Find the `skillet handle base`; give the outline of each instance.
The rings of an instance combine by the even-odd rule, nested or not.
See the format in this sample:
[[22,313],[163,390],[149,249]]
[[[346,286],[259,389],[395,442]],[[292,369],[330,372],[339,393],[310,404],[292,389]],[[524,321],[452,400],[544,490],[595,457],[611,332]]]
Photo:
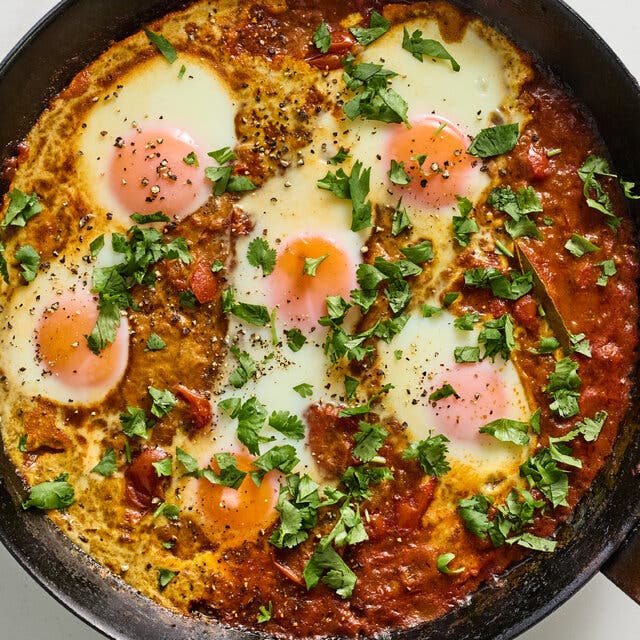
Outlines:
[[637,603],[640,604],[640,525],[638,525],[619,549],[607,562],[601,569],[602,573]]

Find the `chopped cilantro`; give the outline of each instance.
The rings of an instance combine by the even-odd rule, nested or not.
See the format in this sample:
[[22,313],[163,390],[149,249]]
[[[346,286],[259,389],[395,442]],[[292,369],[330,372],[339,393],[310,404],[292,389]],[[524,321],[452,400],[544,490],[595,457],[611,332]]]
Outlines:
[[240,351],[236,346],[230,347],[230,351],[239,362],[239,366],[230,374],[229,383],[236,388],[241,388],[250,379],[256,374],[257,369],[255,363],[251,357],[247,352]]
[[350,400],[354,398],[359,384],[358,380],[347,375],[344,380],[346,399]]
[[449,564],[456,558],[455,554],[451,553],[446,553],[444,554],[440,554],[437,560],[437,568],[441,573],[446,574],[454,574],[461,573],[465,571],[465,567],[460,567],[454,570],[450,569]]
[[168,520],[177,520],[179,517],[179,507],[176,505],[164,502],[158,506],[158,507],[153,514],[153,520],[161,516],[161,515],[165,516]]
[[15,187],[8,195],[9,203],[3,220],[0,226],[4,228],[10,225],[24,227],[27,221],[42,211],[42,207],[35,192],[28,195]]
[[98,463],[91,471],[107,477],[111,476],[115,471],[117,467],[116,462],[116,456],[113,448],[108,448]]
[[475,220],[469,217],[473,207],[471,201],[460,196],[456,196],[459,215],[454,215],[452,221],[454,237],[461,247],[465,247],[469,244],[471,235],[478,232],[478,226]]
[[104,247],[105,243],[105,235],[101,234],[92,241],[89,246],[91,256],[94,258],[101,252]]
[[318,188],[330,191],[342,199],[352,199],[352,216],[351,231],[360,231],[371,226],[372,204],[366,200],[369,193],[371,168],[364,169],[361,161],[356,161],[352,168],[351,173],[348,177],[343,169],[338,169],[335,174],[328,172],[326,176],[317,182]]
[[573,256],[579,258],[588,253],[600,251],[598,246],[592,243],[586,237],[574,233],[564,246]]
[[480,433],[488,434],[503,442],[511,442],[520,446],[525,446],[530,442],[530,438],[527,432],[529,425],[523,422],[503,418],[495,420],[480,428]]
[[163,36],[145,28],[144,30],[146,35],[149,40],[158,50],[169,63],[172,64],[178,59],[178,55],[173,45]]
[[335,166],[343,163],[347,159],[351,157],[347,150],[342,147],[340,147],[337,153],[333,157],[328,160],[328,163]]
[[30,245],[24,245],[15,252],[15,258],[22,268],[21,274],[26,282],[31,282],[36,278],[39,266],[40,266],[40,257],[36,250]]
[[313,43],[320,52],[324,54],[327,53],[331,45],[331,35],[329,31],[328,26],[323,20],[315,31],[312,38]]
[[533,187],[520,188],[516,194],[510,187],[493,189],[487,199],[487,203],[494,208],[507,214],[511,217],[505,223],[505,229],[512,238],[525,237],[530,237],[538,239],[544,239],[533,221],[529,218],[527,214],[542,212],[542,204]]
[[[284,435],[293,439],[299,440],[304,439],[305,433],[305,428],[304,424],[297,416],[286,411],[276,411],[278,412],[273,412],[269,418],[269,426],[273,428]],[[310,388],[311,388],[311,385],[305,385]]]
[[212,272],[213,273],[217,273],[224,269],[224,265],[219,259],[215,259],[210,268]]
[[158,477],[171,477],[173,470],[172,459],[171,457],[167,457],[163,459],[152,463]]
[[293,387],[294,391],[304,398],[311,397],[313,394],[313,386],[307,383],[302,383]]
[[510,275],[511,279],[493,266],[485,269],[481,268],[477,268],[465,271],[464,276],[465,284],[473,287],[490,288],[495,296],[505,299],[512,300],[516,300],[527,294],[533,287],[533,276],[532,272],[520,273],[516,271],[512,271]]
[[412,442],[408,448],[403,452],[403,459],[417,459],[421,467],[426,474],[438,477],[446,474],[451,468],[446,458],[448,450],[447,444],[449,440],[446,436],[439,434],[416,442]]
[[454,320],[453,324],[455,328],[460,330],[469,331],[473,330],[474,324],[479,322],[480,320],[479,314],[476,312],[471,312],[473,313],[468,313],[463,316],[457,317]]
[[499,318],[485,322],[481,331],[478,337],[478,342],[486,347],[482,359],[489,357],[494,361],[496,355],[500,355],[504,360],[508,360],[511,352],[515,349],[514,328],[513,318],[507,313]]
[[519,126],[516,122],[512,124],[500,125],[483,129],[473,140],[467,151],[470,154],[478,157],[485,158],[491,157],[503,154],[512,150],[518,142],[519,136]]
[[408,259],[416,264],[421,264],[425,262],[433,260],[434,256],[432,243],[429,240],[425,240],[415,245],[403,247],[400,250]]
[[260,605],[258,613],[256,617],[258,624],[265,623],[272,619],[273,611],[273,605],[270,600],[266,608],[264,605]]
[[180,293],[179,298],[180,305],[186,308],[191,309],[195,309],[199,304],[197,299],[193,291],[188,290]]
[[149,337],[146,342],[146,347],[145,352],[162,350],[166,348],[166,343],[157,333],[152,333]]
[[158,587],[160,591],[163,591],[169,584],[179,573],[165,568],[157,568],[158,574]]
[[457,363],[469,363],[478,362],[480,359],[480,351],[479,347],[466,346],[464,347],[456,347],[454,350],[454,358]]
[[350,53],[342,60],[345,70],[343,77],[346,87],[357,94],[343,105],[343,111],[348,118],[353,120],[360,116],[365,119],[393,123],[408,123],[407,115],[408,107],[406,101],[389,86],[389,79],[397,75],[395,72],[385,69],[380,65],[369,63],[355,64],[355,58]]
[[354,27],[349,29],[352,34],[361,45],[367,46],[379,38],[390,29],[390,23],[386,18],[376,11],[372,11],[370,18],[370,23],[368,28],[362,27]]
[[22,453],[27,453],[28,449],[27,448],[27,443],[28,437],[26,433],[22,433],[24,434],[21,434],[18,440],[18,444],[17,446],[18,450]]
[[123,431],[127,437],[132,438],[136,436],[146,439],[148,438],[148,429],[153,426],[153,421],[148,419],[143,409],[126,406],[126,412],[120,414],[120,420]]
[[169,413],[174,407],[177,401],[172,392],[168,390],[161,390],[149,385],[148,392],[152,399],[151,414],[159,418],[161,418]]
[[411,182],[412,178],[406,173],[403,160],[399,162],[393,159],[392,158],[390,170],[386,173],[392,183],[400,186],[409,184]]
[[199,167],[199,162],[197,156],[194,151],[192,151],[183,158],[183,162],[189,166]]
[[554,508],[561,505],[567,506],[566,498],[568,494],[568,481],[567,472],[558,468],[557,463],[552,457],[549,449],[543,449],[538,452],[536,456],[528,460],[520,466],[520,474],[529,481],[530,486],[535,487],[549,500]]
[[457,62],[439,41],[431,39],[426,39],[422,37],[422,31],[416,29],[411,36],[405,27],[403,35],[402,47],[409,52],[418,60],[422,62],[425,55],[430,58],[445,60],[450,62],[452,69],[456,72],[460,71],[460,66]]
[[251,454],[260,456],[259,445],[261,441],[260,432],[266,422],[268,413],[265,406],[258,401],[256,397],[250,397],[247,401],[243,403],[237,398],[230,398],[219,403],[220,409],[231,416],[231,418],[238,420],[237,435],[239,439],[248,449]]
[[214,167],[207,167],[205,170],[205,175],[214,185],[214,195],[221,196],[226,192],[235,193],[256,190],[256,186],[248,177],[233,175],[233,168],[229,163],[236,160],[236,154],[229,147],[225,147],[207,154],[218,162],[220,166]]
[[569,358],[565,358],[556,363],[554,372],[549,375],[548,380],[548,384],[544,391],[554,400],[550,406],[551,410],[562,418],[570,418],[579,413],[578,401],[581,384],[581,380],[577,372],[579,364]]
[[287,344],[292,351],[295,352],[299,351],[306,342],[306,338],[299,329],[293,328],[284,332],[287,340]]
[[456,398],[460,397],[453,387],[447,383],[441,387],[430,394],[429,399],[430,402],[435,402],[448,397],[453,396]]
[[271,274],[275,267],[277,254],[275,249],[270,248],[268,243],[264,238],[256,237],[249,244],[247,251],[247,260],[252,266],[262,268],[263,276],[267,276]]
[[56,510],[63,509],[71,505],[75,502],[75,492],[73,487],[67,480],[67,473],[61,476],[52,481],[42,482],[31,487],[28,499],[21,504],[23,509],[35,508],[43,510]]
[[408,216],[406,208],[402,209],[401,208],[402,199],[400,199],[394,210],[392,218],[392,235],[396,237],[405,230],[411,227],[411,222]]
[[613,260],[606,260],[602,262],[596,264],[601,267],[602,273],[597,280],[596,284],[603,287],[607,285],[609,278],[617,274],[617,271],[615,263]]
[[231,313],[240,319],[250,324],[257,326],[265,326],[270,323],[270,315],[266,307],[247,303],[240,303],[235,300],[235,291],[231,287],[222,292],[222,308],[225,313]]
[[321,263],[325,261],[329,257],[329,253],[316,258],[305,258],[303,268],[302,274],[308,276],[315,277],[317,270]]
[[353,436],[356,444],[352,452],[354,457],[362,462],[369,462],[375,458],[380,448],[389,434],[388,431],[378,424],[372,424],[361,420],[359,423],[359,431]]
[[251,463],[257,469],[250,471],[250,476],[256,485],[260,486],[262,480],[267,473],[274,470],[278,470],[285,474],[289,474],[300,461],[296,454],[296,449],[291,445],[276,445]]
[[460,294],[459,292],[448,292],[444,295],[443,302],[443,306],[444,308],[448,308],[452,304],[459,298]]
[[583,192],[587,205],[605,215],[607,224],[613,229],[620,227],[621,221],[613,212],[613,208],[609,194],[605,191],[601,183],[596,176],[615,178],[617,177],[610,172],[609,164],[605,159],[595,156],[589,156],[585,161],[578,171],[578,175],[583,182]]

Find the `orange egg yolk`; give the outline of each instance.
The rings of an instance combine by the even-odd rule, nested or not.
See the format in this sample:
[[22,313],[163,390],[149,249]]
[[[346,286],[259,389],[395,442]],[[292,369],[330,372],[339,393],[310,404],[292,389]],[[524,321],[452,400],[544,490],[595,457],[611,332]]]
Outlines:
[[151,214],[160,211],[169,217],[181,220],[204,204],[210,191],[200,162],[204,160],[204,156],[190,135],[178,129],[168,127],[137,131],[125,139],[120,138],[114,149],[109,171],[110,188],[121,206],[129,213]]
[[433,210],[456,205],[456,195],[466,196],[475,159],[467,154],[468,138],[456,125],[441,117],[434,115],[426,115],[411,121],[411,128],[399,125],[393,128],[386,150],[386,161],[390,166],[391,160],[404,163],[405,172],[412,180],[405,186],[393,186],[393,190],[399,195],[408,195],[426,208]]
[[430,403],[430,422],[436,433],[442,433],[452,440],[483,441],[490,437],[479,433],[480,428],[496,419],[512,417],[514,412],[513,401],[505,388],[504,382],[492,363],[484,362],[458,364],[453,368],[435,377],[429,384],[428,392],[431,393],[449,383],[460,397],[450,396]]
[[[348,299],[351,290],[356,287],[356,266],[353,261],[333,239],[319,236],[305,235],[293,239],[280,250],[275,268],[268,280],[273,304],[277,305],[284,321],[309,327],[315,325],[320,317],[326,314],[326,297],[340,295]],[[317,259],[323,256],[327,257],[318,265],[314,276],[304,273],[305,259]]]
[[88,348],[86,336],[92,332],[98,316],[97,305],[89,292],[83,291],[63,296],[58,302],[46,309],[39,321],[36,331],[36,340],[37,350],[43,368],[61,382],[73,389],[88,389],[105,388],[105,393],[116,384],[122,377],[126,368],[128,359],[128,326],[126,318],[122,318],[114,342],[110,344],[97,356]]
[[[213,484],[205,479],[198,479],[197,500],[204,522],[205,530],[211,539],[226,538],[238,538],[247,539],[256,535],[275,521],[277,514],[275,510],[279,492],[278,472],[270,472],[265,475],[259,488],[248,474],[238,489]],[[233,454],[238,462],[238,468],[248,473],[252,468],[253,458],[247,454]],[[219,471],[214,458],[210,466],[217,472]]]

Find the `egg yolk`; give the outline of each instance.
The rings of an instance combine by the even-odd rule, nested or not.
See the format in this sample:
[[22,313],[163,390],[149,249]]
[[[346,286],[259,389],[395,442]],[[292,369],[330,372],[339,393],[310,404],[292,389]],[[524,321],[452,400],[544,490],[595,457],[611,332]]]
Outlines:
[[114,149],[109,171],[110,188],[121,206],[129,213],[151,214],[159,211],[180,221],[203,204],[211,191],[199,162],[204,159],[192,137],[182,130],[173,128],[156,128],[142,131],[137,130],[126,139],[120,138]]
[[522,413],[513,404],[513,399],[505,387],[504,380],[491,362],[484,362],[458,364],[453,368],[440,374],[430,381],[428,388],[429,395],[448,383],[457,392],[458,398],[452,395],[430,403],[430,423],[436,432],[444,434],[452,440],[481,441],[490,437],[479,433],[479,429],[490,422],[502,418],[512,418],[514,413]]
[[105,392],[117,384],[124,374],[128,359],[128,326],[126,318],[122,318],[114,342],[110,344],[97,356],[88,348],[86,336],[92,332],[98,317],[97,305],[90,293],[85,291],[67,295],[45,310],[38,323],[35,336],[38,354],[43,368],[61,382],[74,390],[104,388]]
[[405,172],[412,180],[405,186],[393,186],[400,195],[408,194],[427,209],[439,209],[456,204],[456,195],[465,196],[468,192],[468,186],[475,159],[467,154],[468,138],[455,124],[439,116],[433,115],[425,115],[411,121],[411,128],[399,125],[393,129],[386,149],[386,160],[390,166],[391,160],[404,163]]
[[[351,290],[356,287],[356,266],[343,249],[332,239],[320,236],[306,235],[292,239],[279,253],[274,271],[269,277],[269,283],[273,304],[277,305],[285,321],[309,327],[315,325],[320,317],[326,314],[326,297],[340,295],[348,299]],[[305,260],[324,258],[317,266],[314,275],[305,272]]]
[[[259,488],[248,474],[238,489],[213,484],[205,479],[199,479],[197,489],[197,501],[204,520],[204,527],[210,538],[236,538],[247,539],[255,535],[272,524],[277,515],[275,508],[278,499],[279,485],[277,472],[270,472],[265,475]],[[239,469],[248,473],[252,468],[253,457],[246,454],[234,454]],[[213,458],[210,466],[218,473],[217,464]]]

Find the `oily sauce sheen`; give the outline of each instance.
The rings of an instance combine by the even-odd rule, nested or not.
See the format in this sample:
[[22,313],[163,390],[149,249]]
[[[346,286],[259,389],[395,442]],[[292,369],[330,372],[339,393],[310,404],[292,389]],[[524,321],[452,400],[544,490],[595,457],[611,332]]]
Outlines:
[[[72,485],[75,499],[66,505],[39,505],[70,539],[134,589],[173,610],[280,637],[371,636],[438,618],[528,554],[552,552],[555,537],[609,456],[629,404],[637,340],[637,257],[623,191],[614,168],[593,173],[589,198],[600,196],[608,215],[588,204],[584,190],[584,163],[608,158],[588,113],[500,34],[444,2],[405,4],[306,0],[200,1],[149,26],[178,53],[171,64],[143,31],[112,47],[55,98],[4,171],[13,191],[36,195],[41,209],[21,225],[5,224],[0,238],[8,272],[0,290],[0,383],[7,398],[0,415],[4,446],[28,488],[54,481]],[[73,334],[79,297],[107,306],[96,282],[123,260],[117,234],[127,243],[142,228],[156,256],[115,307],[126,363],[118,383],[65,382],[60,372],[68,352],[108,367],[117,345],[89,350],[86,335]],[[389,85],[408,102],[407,124],[344,115],[359,86],[346,88],[343,70],[353,63],[389,65],[396,74]],[[520,213],[508,213],[489,194],[508,188],[534,194],[537,203],[526,212],[536,230],[517,236],[507,231]],[[518,141],[488,157],[470,156],[466,150],[482,129],[517,123]],[[574,412],[555,409],[549,388],[559,362],[578,364]],[[509,296],[470,282],[469,273],[492,269],[513,281],[524,272],[535,274],[527,291]],[[297,473],[318,489],[316,507],[285,515],[285,487]],[[522,469],[550,450],[560,496]],[[490,356],[484,334],[496,321],[511,322],[513,345]],[[438,47],[413,57],[401,42],[419,30],[460,61],[460,73]],[[355,175],[370,168],[362,205],[370,201],[371,224],[353,225],[358,197]],[[123,202],[122,189],[167,217],[149,225]],[[514,497],[521,520],[498,541],[491,532]],[[345,298],[344,320],[324,321],[326,290]],[[354,289],[366,294],[363,272],[380,268],[366,311],[350,297]],[[296,464],[259,468],[255,460],[277,446]],[[35,277],[27,280],[19,249],[29,245],[39,256]],[[506,441],[478,429],[499,420],[516,423]],[[484,495],[488,505],[471,524],[460,505]],[[454,238],[455,216],[464,216],[464,197],[469,204],[467,241]],[[361,336],[348,355],[334,350],[340,326],[347,336]],[[325,186],[340,171],[352,178],[348,193]],[[291,531],[303,532],[294,544],[276,544],[286,518]],[[373,469],[383,474],[364,488],[349,476]],[[358,28],[386,24],[377,38],[363,44]],[[211,192],[202,199],[193,176],[206,170]],[[363,429],[378,429],[372,453],[363,453]],[[248,413],[259,428],[251,441],[239,425]],[[464,363],[453,357],[462,346],[479,352]],[[324,48],[313,42],[322,23],[330,37]],[[579,429],[599,416],[599,432],[588,436]],[[447,137],[457,150],[448,157],[436,144]],[[172,188],[189,194],[173,210]],[[435,446],[425,458],[415,452],[419,442]],[[222,166],[229,167],[230,184],[220,190]],[[527,518],[521,511],[526,496],[536,505]],[[225,481],[230,456],[238,482]],[[324,566],[318,552],[326,542],[330,558]],[[412,272],[388,276],[392,263]],[[42,344],[45,333],[59,346],[48,350]],[[309,584],[312,563],[320,563],[315,583]],[[392,178],[394,160],[408,171]],[[5,196],[4,216],[18,196]],[[66,322],[46,324],[57,312]]]

